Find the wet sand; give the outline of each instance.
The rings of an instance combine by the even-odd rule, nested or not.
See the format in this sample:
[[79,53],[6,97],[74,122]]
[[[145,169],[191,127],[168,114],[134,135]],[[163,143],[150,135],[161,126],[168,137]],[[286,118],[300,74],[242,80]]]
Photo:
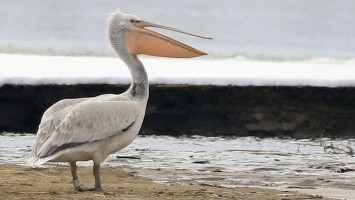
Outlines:
[[[137,199],[196,199],[236,199],[240,200],[273,199],[287,200],[296,199],[326,199],[319,196],[306,195],[295,192],[256,188],[250,187],[230,188],[214,187],[203,185],[176,183],[167,185],[155,183],[149,180],[137,177],[129,173],[118,167],[103,167],[101,172],[102,178],[102,184],[105,190],[104,192],[78,192],[73,189],[69,167],[35,168],[15,165],[3,164],[0,167],[1,180],[0,178],[0,189],[1,199],[83,199]],[[89,188],[93,186],[94,180],[91,167],[80,167],[78,173],[82,185]]]

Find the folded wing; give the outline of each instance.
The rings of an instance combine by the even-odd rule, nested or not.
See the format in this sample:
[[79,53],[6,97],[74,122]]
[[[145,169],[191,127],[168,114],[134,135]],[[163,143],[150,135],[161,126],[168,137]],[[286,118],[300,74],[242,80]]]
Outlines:
[[71,109],[65,114],[59,117],[58,121],[52,120],[51,125],[40,127],[37,139],[33,147],[32,156],[43,158],[52,155],[61,150],[67,148],[90,142],[106,139],[107,138],[118,134],[132,125],[137,119],[139,115],[139,110],[140,108],[138,103],[129,101],[99,101],[95,102],[89,101],[80,104]]

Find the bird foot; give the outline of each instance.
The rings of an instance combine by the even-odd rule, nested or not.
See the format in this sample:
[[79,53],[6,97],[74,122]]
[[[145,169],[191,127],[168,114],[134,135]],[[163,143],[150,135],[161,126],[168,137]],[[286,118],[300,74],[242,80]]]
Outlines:
[[84,191],[84,190],[80,185],[80,183],[78,179],[73,179],[73,183],[75,190],[80,191]]
[[81,192],[89,191],[93,191],[104,192],[103,188],[101,187],[88,188],[84,188],[80,186],[79,187],[75,187],[75,190]]
[[100,186],[101,187],[88,188],[82,187],[79,185],[80,186],[76,186],[75,189],[75,190],[80,192],[91,191],[95,191],[104,192],[103,188]]
[[104,191],[102,187],[100,186],[96,186],[93,188],[88,189],[85,191],[96,191],[103,192]]
[[101,188],[101,184],[100,186],[96,186],[93,188],[88,189],[86,188],[81,187],[80,183],[78,179],[74,179],[76,180],[73,180],[73,184],[76,191],[84,192],[85,191],[98,191],[102,192],[104,191],[102,187]]
[[75,190],[78,191],[82,192],[85,191],[85,188],[82,188],[80,185],[79,187],[75,187]]

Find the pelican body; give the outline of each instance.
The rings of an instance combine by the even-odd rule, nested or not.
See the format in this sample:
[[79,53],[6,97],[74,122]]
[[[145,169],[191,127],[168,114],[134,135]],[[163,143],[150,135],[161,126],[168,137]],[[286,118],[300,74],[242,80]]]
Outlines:
[[129,14],[124,14],[118,10],[109,16],[106,33],[108,38],[117,56],[128,66],[132,79],[132,83],[127,91],[119,95],[113,94],[106,94],[90,98],[66,99],[59,101],[46,110],[43,116],[33,145],[29,165],[35,167],[47,162],[69,162],[73,179],[74,188],[79,191],[85,190],[80,185],[77,173],[76,161],[84,161],[93,160],[93,169],[95,180],[95,186],[92,190],[102,190],[100,178],[100,165],[109,155],[118,151],[129,145],[139,133],[144,117],[149,94],[149,86],[147,74],[143,65],[137,57],[138,54],[143,54],[156,56],[184,58],[195,57],[207,54],[171,38],[161,34],[145,28],[146,27],[154,27],[166,29],[183,33],[203,38],[210,38],[192,34],[176,29],[144,21],[137,17]]

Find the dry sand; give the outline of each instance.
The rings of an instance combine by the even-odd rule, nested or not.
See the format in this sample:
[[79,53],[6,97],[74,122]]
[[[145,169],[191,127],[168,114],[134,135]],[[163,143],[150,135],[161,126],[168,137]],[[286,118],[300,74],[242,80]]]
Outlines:
[[[101,171],[102,178],[102,182],[105,192],[78,192],[73,189],[69,167],[37,168],[31,168],[22,166],[2,164],[0,167],[1,180],[0,178],[0,198],[5,200],[10,199],[66,199],[83,199],[87,200],[96,199],[149,199],[181,199],[185,200],[192,199],[196,200],[217,199],[236,199],[240,200],[273,199],[285,200],[306,199],[326,199],[321,197],[302,194],[296,192],[284,191],[256,188],[228,188],[214,187],[203,185],[195,185],[178,183],[168,185],[160,184],[141,178],[135,177],[121,168],[103,167]],[[81,183],[87,187],[92,187],[94,182],[91,167],[80,167],[78,172]]]

